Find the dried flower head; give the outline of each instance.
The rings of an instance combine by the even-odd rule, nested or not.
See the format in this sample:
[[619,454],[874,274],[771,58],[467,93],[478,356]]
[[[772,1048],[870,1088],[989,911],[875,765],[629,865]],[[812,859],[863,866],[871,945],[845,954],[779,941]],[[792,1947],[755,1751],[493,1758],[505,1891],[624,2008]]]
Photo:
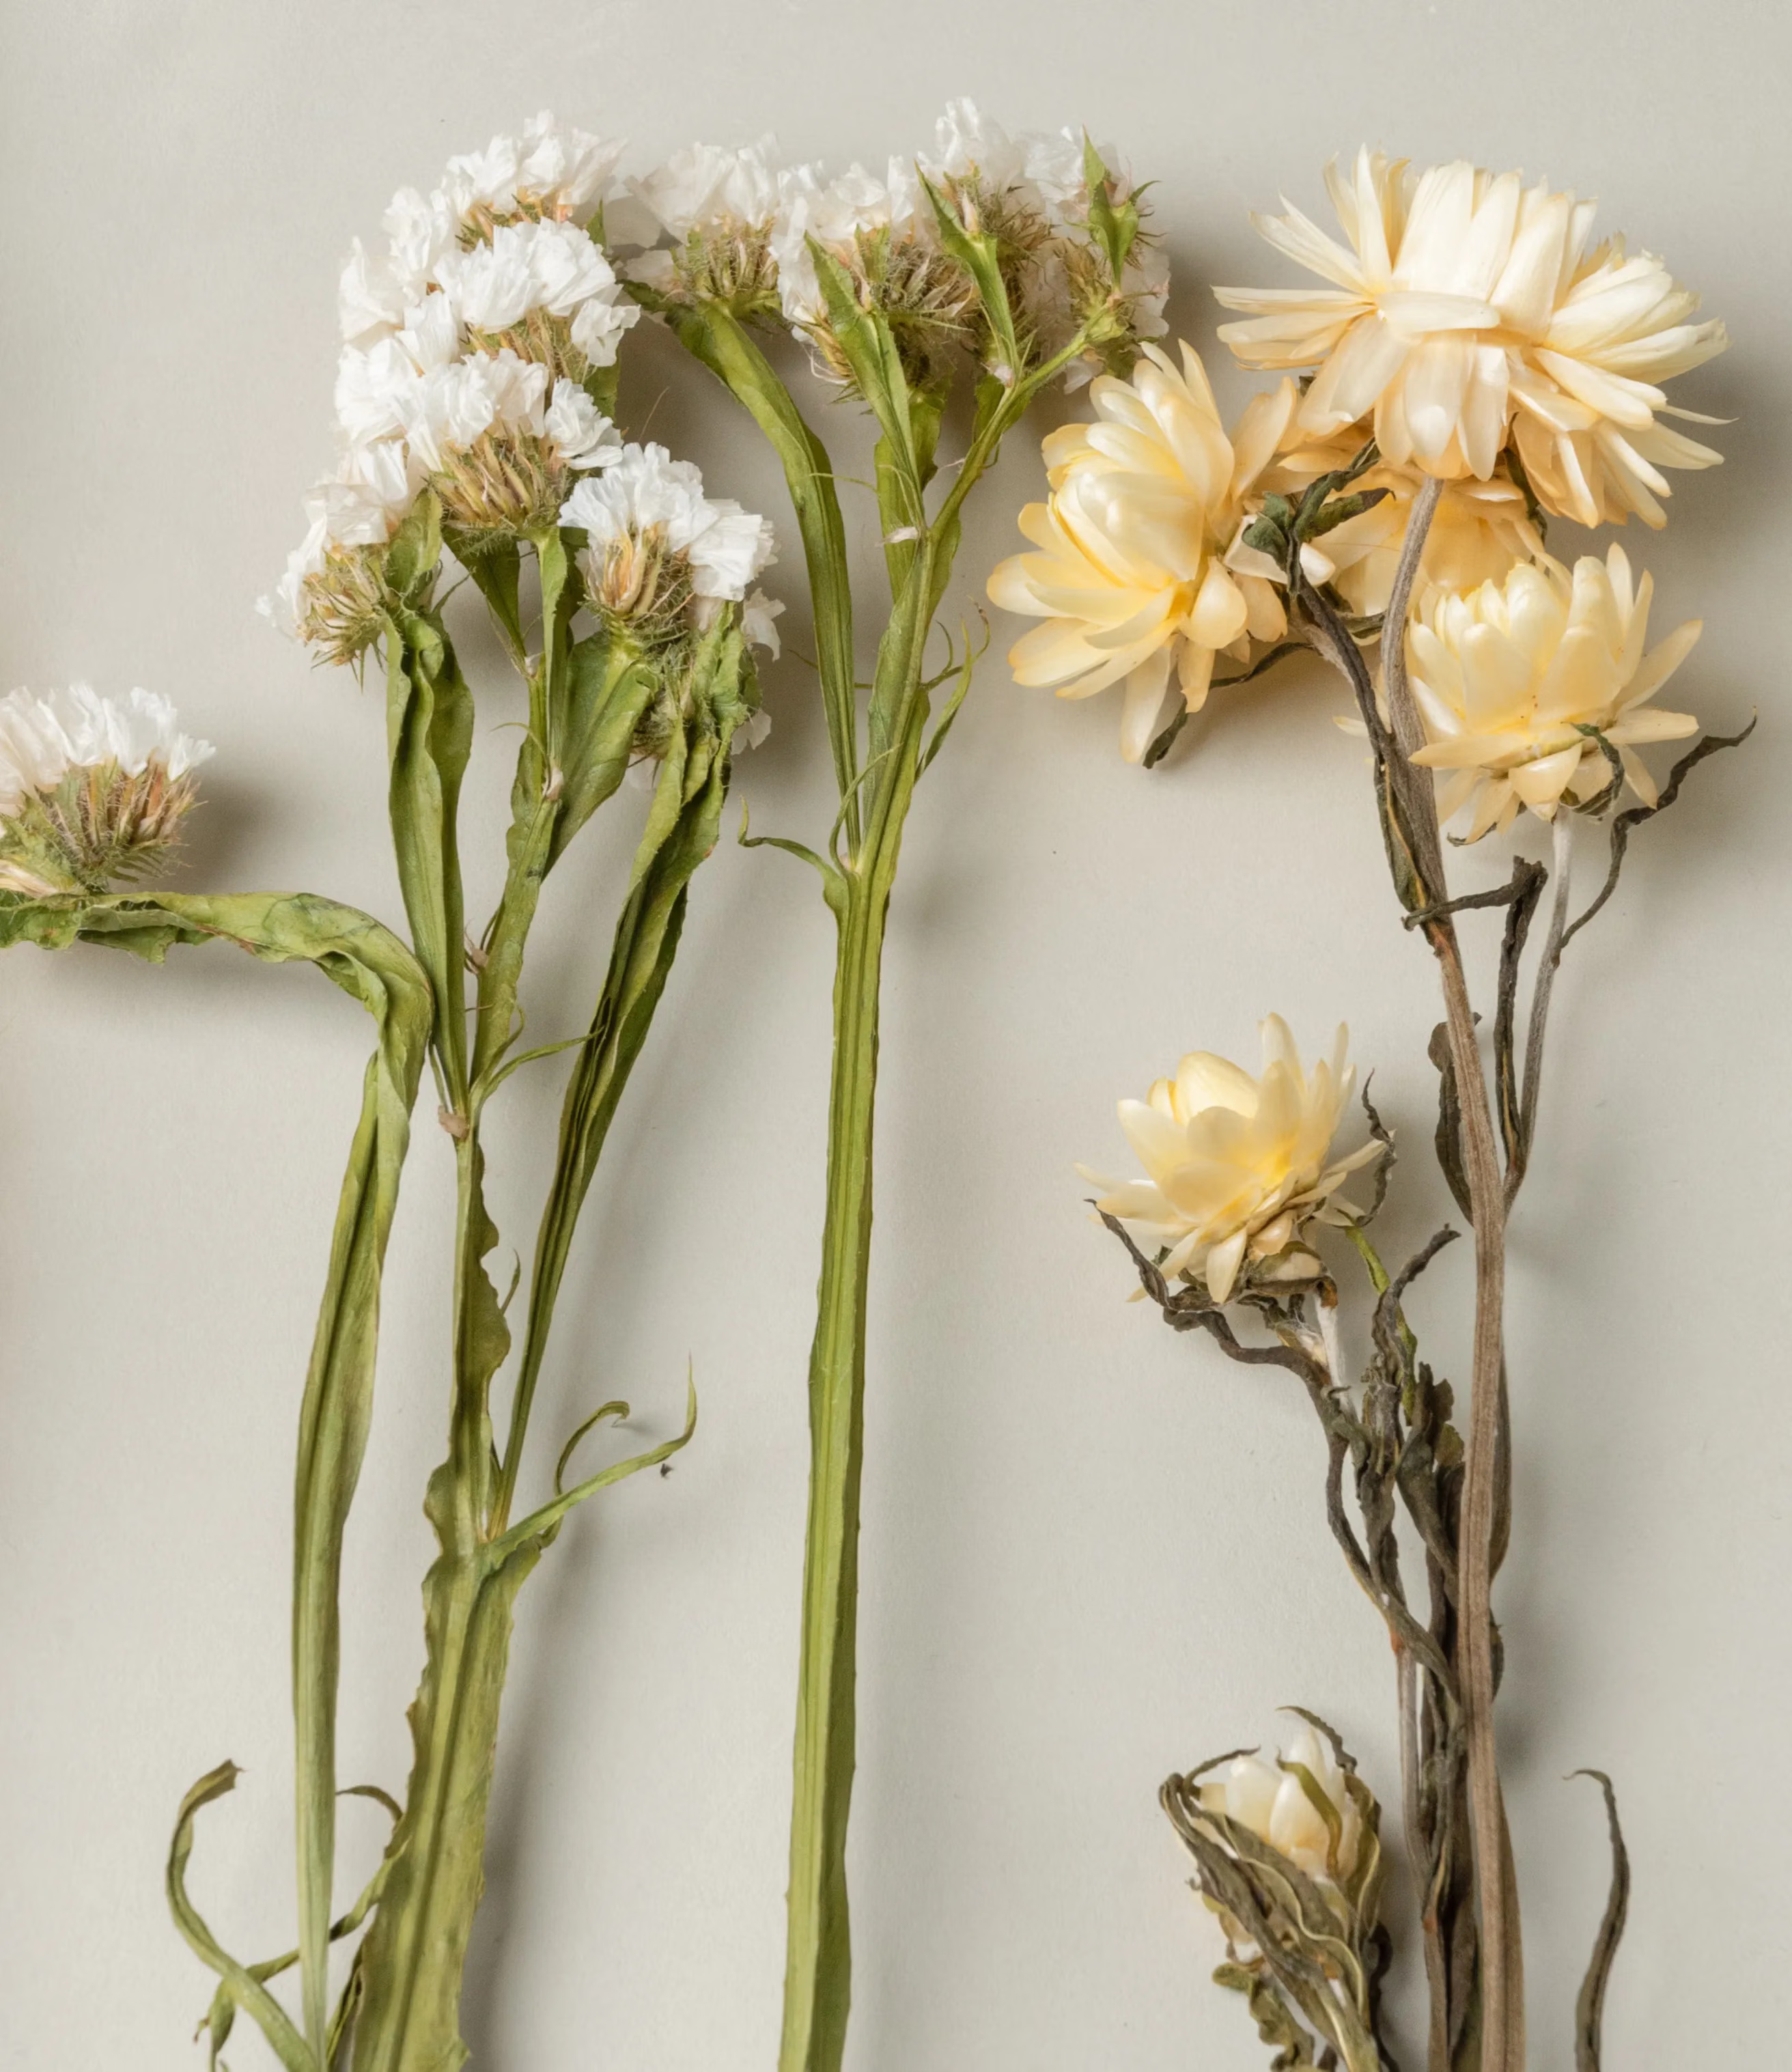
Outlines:
[[622,338],[641,314],[584,221],[610,189],[620,146],[558,127],[545,114],[527,125],[522,139],[495,138],[486,151],[451,160],[443,185],[428,197],[401,190],[386,214],[387,252],[372,257],[358,245],[343,276],[340,299],[344,345],[335,387],[341,459],[306,500],[307,532],[263,612],[329,660],[353,663],[380,635],[387,611],[382,552],[425,486],[440,498],[446,539],[462,559],[476,558],[494,543],[552,526],[577,477],[613,459],[621,443],[586,385],[614,363]]
[[1627,557],[1615,544],[1605,559],[1582,557],[1571,571],[1553,560],[1514,568],[1505,580],[1464,594],[1439,590],[1422,600],[1407,633],[1409,675],[1430,740],[1414,760],[1453,773],[1438,798],[1441,819],[1473,806],[1468,841],[1509,826],[1522,806],[1548,820],[1564,801],[1583,805],[1613,791],[1613,757],[1637,796],[1653,805],[1658,793],[1637,747],[1696,733],[1691,715],[1653,709],[1647,703],[1687,656],[1702,630],[1701,621],[1687,621],[1645,655],[1652,578],[1634,583]]
[[[1523,491],[1502,465],[1486,481],[1470,476],[1445,484],[1436,506],[1420,561],[1420,584],[1463,590],[1502,579],[1515,562],[1541,556],[1544,545]],[[1377,461],[1349,482],[1351,494],[1382,492],[1381,500],[1301,546],[1301,561],[1305,578],[1317,586],[1330,585],[1351,615],[1367,619],[1380,616],[1389,601],[1415,498],[1424,478],[1421,469]],[[1271,493],[1297,503],[1319,477],[1349,468],[1372,433],[1367,426],[1354,426],[1326,440],[1312,441],[1291,421],[1281,450],[1256,480],[1247,511]],[[1231,568],[1281,583],[1286,572],[1273,556],[1244,544],[1248,516],[1227,559]]]
[[[918,162],[968,231],[992,236],[1023,356],[1029,362],[1066,347],[1083,322],[1099,318],[1102,336],[1067,372],[1067,386],[1078,387],[1116,356],[1123,366],[1139,340],[1163,335],[1161,309],[1168,291],[1168,266],[1154,239],[1135,236],[1119,281],[1114,279],[1099,240],[1092,234],[1084,140],[1073,131],[1012,134],[983,115],[972,101],[951,101],[936,125],[935,150]],[[1107,201],[1145,213],[1129,176],[1108,150]]]
[[672,249],[651,249],[630,263],[631,277],[663,294],[724,302],[738,314],[770,314],[777,308],[777,263],[772,249],[774,224],[787,175],[775,137],[768,134],[753,145],[734,150],[701,143],[680,148],[650,174],[630,179],[631,193],[672,242]]
[[1342,1223],[1359,1213],[1336,1191],[1350,1174],[1371,1164],[1384,1148],[1377,1141],[1335,1159],[1331,1149],[1354,1087],[1354,1071],[1346,1067],[1347,1030],[1339,1026],[1330,1056],[1306,1073],[1286,1024],[1272,1014],[1261,1024],[1265,1070],[1260,1079],[1212,1053],[1192,1053],[1182,1059],[1175,1078],[1158,1080],[1145,1101],[1123,1100],[1117,1109],[1121,1126],[1147,1171],[1144,1180],[1117,1182],[1079,1167],[1104,1193],[1097,1208],[1134,1226],[1142,1242],[1168,1248],[1161,1272],[1203,1282],[1213,1301],[1222,1304],[1251,1282],[1310,1279],[1321,1269],[1301,1235],[1312,1222]]
[[836,179],[825,179],[816,166],[798,166],[783,175],[771,240],[783,314],[809,343],[820,372],[845,384],[850,379],[847,364],[832,335],[811,244],[812,239],[846,270],[863,305],[878,309],[888,321],[910,383],[918,388],[936,388],[946,376],[952,355],[974,343],[978,305],[974,282],[941,246],[934,216],[913,166],[893,157],[881,179],[856,163]]
[[731,500],[706,498],[697,466],[672,458],[664,446],[631,443],[601,475],[581,479],[559,516],[561,524],[584,529],[588,541],[577,558],[591,607],[643,642],[678,639],[701,620],[705,603],[745,600],[753,580],[775,557],[771,524]]
[[1223,1815],[1268,1844],[1309,1877],[1336,1884],[1346,1881],[1355,1867],[1363,1828],[1360,1811],[1346,1786],[1346,1773],[1330,1744],[1305,1721],[1273,1765],[1252,1752],[1234,1757],[1221,1778],[1200,1786],[1202,1809]]
[[1257,475],[1273,454],[1295,405],[1293,384],[1252,401],[1232,438],[1227,438],[1198,356],[1185,343],[1180,373],[1160,349],[1146,346],[1129,382],[1103,376],[1090,389],[1098,421],[1064,427],[1044,441],[1052,496],[1022,511],[1020,528],[1040,551],[1005,561],[990,576],[988,593],[999,606],[1047,622],[1014,644],[1008,659],[1017,681],[1082,698],[1124,680],[1121,749],[1129,761],[1141,761],[1155,732],[1173,662],[1186,708],[1197,711],[1206,701],[1218,654],[1247,659],[1251,640],[1276,640],[1286,629],[1285,611],[1272,584],[1256,573],[1235,574],[1225,561]]
[[170,701],[138,688],[121,701],[101,697],[84,684],[39,696],[19,689],[0,701],[0,886],[35,896],[105,892],[114,882],[141,878],[164,865],[178,843],[179,824],[195,800],[193,771],[214,753],[211,745],[181,734]]
[[1543,504],[1588,525],[1637,512],[1654,526],[1665,521],[1658,499],[1670,493],[1660,468],[1709,467],[1721,457],[1658,421],[1658,414],[1675,415],[1658,384],[1713,356],[1728,343],[1721,323],[1692,321],[1698,302],[1649,253],[1629,254],[1618,238],[1588,250],[1594,205],[1511,174],[1492,175],[1461,161],[1428,170],[1413,185],[1405,163],[1363,149],[1348,178],[1329,166],[1326,183],[1349,245],[1339,245],[1290,204],[1283,216],[1255,219],[1268,242],[1334,285],[1328,289],[1216,290],[1225,306],[1254,313],[1219,334],[1247,366],[1317,369],[1300,406],[1302,429],[1322,438],[1370,416],[1384,458],[1447,479],[1490,476],[1510,438]]

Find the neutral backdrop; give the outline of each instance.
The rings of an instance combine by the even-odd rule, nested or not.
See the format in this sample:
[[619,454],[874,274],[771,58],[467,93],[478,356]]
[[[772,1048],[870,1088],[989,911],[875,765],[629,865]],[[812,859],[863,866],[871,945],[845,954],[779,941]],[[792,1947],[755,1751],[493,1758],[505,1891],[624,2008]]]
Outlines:
[[[680,142],[775,131],[791,155],[878,158],[926,142],[948,96],[974,95],[1013,126],[1069,123],[1119,144],[1153,179],[1176,269],[1177,327],[1211,347],[1217,280],[1289,278],[1246,212],[1285,191],[1321,208],[1321,166],[1361,142],[1548,175],[1654,250],[1730,322],[1735,343],[1679,400],[1735,421],[1722,470],[1679,479],[1663,536],[1630,541],[1658,582],[1661,625],[1702,615],[1708,630],[1672,700],[1728,730],[1758,705],[1757,739],[1638,837],[1622,889],[1558,995],[1543,1142],[1512,1238],[1516,1551],[1498,1596],[1510,1651],[1502,1736],[1527,1907],[1534,2063],[1564,2067],[1573,1994],[1604,1896],[1595,1763],[1622,1792],[1638,1878],[1608,2062],[1615,2068],[1756,2062],[1784,2031],[1788,1675],[1786,14],[1773,1],[1499,4],[14,0],[0,23],[0,678],[171,693],[217,746],[181,882],[310,889],[398,915],[383,820],[379,695],[320,671],[253,616],[299,525],[298,500],[326,461],[336,269],[397,187],[546,106],[628,136],[637,167]],[[1343,1574],[1322,1524],[1317,1429],[1290,1383],[1233,1367],[1127,1305],[1128,1276],[1071,1168],[1124,1157],[1112,1115],[1184,1049],[1250,1059],[1271,1007],[1313,1044],[1346,1018],[1407,1151],[1389,1241],[1416,1243],[1446,1207],[1428,1153],[1429,961],[1393,919],[1366,787],[1321,673],[1217,700],[1182,753],[1149,776],[1121,764],[1112,701],[1062,706],[1006,675],[999,629],[949,751],[913,818],[888,955],[871,1327],[855,1894],[853,2072],[1094,2072],[1246,2068],[1263,2061],[1157,1802],[1158,1781],[1322,1709],[1395,1796],[1391,1663],[1378,1622]],[[228,1755],[246,1767],[236,1797],[204,1818],[194,1884],[224,1939],[247,1956],[290,1940],[290,1730],[285,1682],[294,1416],[367,1034],[343,999],[305,972],[182,952],[162,970],[86,950],[6,959],[0,994],[0,2065],[184,2068],[208,1981],[172,1931],[160,1894],[167,1832],[187,1783]],[[771,2064],[776,2042],[805,1463],[804,1365],[818,1257],[831,928],[811,878],[786,858],[723,845],[697,886],[684,950],[582,1230],[539,1416],[545,1445],[605,1394],[634,1400],[643,1441],[672,1430],[693,1362],[703,1422],[671,1476],[638,1478],[580,1515],[524,1594],[493,1814],[489,1894],[467,1975],[475,2063],[501,2072],[735,2072]],[[366,1474],[347,1543],[342,1763],[345,1777],[401,1788],[420,1659],[422,1481],[444,1441],[446,1140],[421,1127],[388,1274],[388,1319]],[[791,644],[804,647],[799,567],[782,489],[753,438],[664,340],[646,344],[624,385],[631,428],[786,528]],[[557,881],[543,918],[532,1026],[582,1027],[639,800],[628,794]],[[771,671],[769,741],[737,784],[763,830],[817,838],[831,816],[820,717],[802,667]],[[557,1067],[514,1083],[495,1120],[494,1207],[527,1249],[559,1087]],[[980,495],[961,557],[963,595],[1009,549],[1041,476],[1032,434]],[[467,812],[475,905],[490,898],[512,735],[483,734]],[[1416,1304],[1446,1371],[1464,1364],[1467,1248],[1439,1263]],[[375,1860],[379,1816],[344,1815],[343,1885]]]

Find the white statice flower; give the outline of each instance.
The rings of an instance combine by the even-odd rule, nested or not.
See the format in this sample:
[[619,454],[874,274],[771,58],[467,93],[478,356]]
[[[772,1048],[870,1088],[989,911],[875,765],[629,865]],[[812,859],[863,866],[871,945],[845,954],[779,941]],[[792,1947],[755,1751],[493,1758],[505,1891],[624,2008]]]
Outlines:
[[672,249],[647,250],[629,262],[630,278],[659,293],[725,301],[743,308],[762,309],[776,291],[776,262],[771,247],[781,191],[791,177],[774,136],[768,134],[753,145],[733,149],[701,143],[683,147],[652,171],[629,180],[630,194],[657,236],[670,238]]
[[[1362,1836],[1362,1815],[1346,1784],[1346,1774],[1330,1743],[1310,1725],[1304,1722],[1276,1763],[1272,1765],[1252,1753],[1234,1757],[1223,1776],[1200,1785],[1202,1810],[1223,1816],[1275,1848],[1309,1877],[1334,1885],[1347,1880],[1356,1866]],[[1334,1813],[1338,1831],[1334,1844],[1332,1827],[1290,1765],[1302,1768]]]
[[734,149],[698,142],[681,148],[649,174],[630,179],[629,188],[671,237],[681,242],[697,231],[768,227],[777,208],[782,156],[775,136],[767,134],[754,144]]
[[1326,182],[1347,242],[1340,245],[1289,204],[1282,216],[1256,219],[1267,240],[1332,285],[1324,288],[1215,290],[1224,306],[1251,314],[1219,334],[1248,367],[1317,369],[1301,405],[1302,427],[1321,438],[1370,416],[1384,458],[1447,479],[1490,476],[1510,438],[1543,506],[1588,525],[1637,515],[1659,526],[1669,487],[1661,469],[1712,466],[1721,457],[1658,421],[1675,414],[1658,384],[1722,352],[1728,339],[1720,322],[1694,320],[1699,302],[1650,253],[1629,253],[1621,239],[1589,249],[1593,204],[1460,161],[1429,169],[1413,184],[1405,162],[1363,149],[1348,176],[1329,166]]
[[1609,791],[1613,773],[1596,735],[1610,745],[1630,787],[1646,805],[1656,803],[1658,787],[1637,749],[1698,732],[1693,715],[1656,709],[1650,702],[1696,643],[1703,623],[1689,620],[1646,652],[1653,584],[1646,573],[1637,583],[1622,549],[1614,545],[1605,558],[1582,557],[1571,571],[1551,559],[1514,568],[1504,580],[1465,593],[1439,590],[1420,600],[1407,633],[1410,680],[1428,737],[1415,762],[1450,774],[1437,800],[1441,820],[1471,808],[1467,841],[1509,826],[1522,808],[1552,820],[1564,803],[1584,803]]
[[601,474],[581,478],[559,515],[561,524],[585,530],[588,543],[577,557],[590,598],[606,613],[648,623],[687,612],[692,599],[742,602],[754,578],[775,558],[771,524],[733,500],[706,497],[700,471],[693,463],[673,459],[663,445],[629,443]]
[[483,216],[499,219],[520,213],[543,219],[584,221],[607,196],[624,144],[621,140],[605,140],[577,128],[561,129],[550,113],[543,112],[525,123],[522,138],[495,137],[486,150],[450,158],[442,190],[462,221],[475,221]]
[[791,168],[783,175],[771,238],[783,309],[790,322],[804,327],[820,323],[826,312],[808,240],[820,244],[850,271],[859,265],[861,238],[884,236],[894,245],[920,241],[931,251],[936,245],[934,222],[912,163],[892,157],[882,178],[855,162],[840,175],[826,179],[814,165]]
[[935,184],[967,188],[983,195],[1011,195],[1043,212],[1046,199],[1029,175],[1030,147],[1037,150],[1038,141],[1011,136],[1003,126],[984,116],[974,101],[961,98],[950,101],[935,125],[934,150],[919,156],[920,170]]
[[621,436],[613,421],[599,411],[582,386],[564,378],[556,384],[543,417],[543,432],[570,469],[586,471],[603,467],[621,456]]
[[1198,711],[1206,700],[1218,655],[1247,660],[1252,643],[1278,640],[1286,631],[1285,610],[1273,584],[1256,573],[1234,571],[1225,559],[1258,475],[1274,455],[1295,401],[1293,384],[1254,399],[1229,438],[1198,356],[1185,343],[1180,371],[1158,347],[1146,346],[1128,382],[1104,376],[1091,389],[1097,421],[1062,427],[1043,442],[1052,496],[1022,510],[1020,528],[1038,551],[1003,561],[988,578],[988,596],[1001,608],[1046,621],[1014,644],[1007,658],[1017,682],[1079,699],[1124,684],[1120,746],[1128,761],[1141,761],[1155,734],[1173,671],[1186,710]]
[[1312,1278],[1321,1268],[1302,1235],[1311,1223],[1343,1223],[1360,1213],[1337,1191],[1349,1175],[1377,1160],[1384,1147],[1375,1140],[1350,1154],[1334,1157],[1333,1145],[1354,1089],[1355,1073],[1347,1064],[1348,1030],[1340,1026],[1330,1056],[1306,1072],[1285,1022],[1272,1014],[1260,1025],[1265,1067],[1260,1079],[1214,1054],[1196,1052],[1182,1058],[1175,1076],[1156,1081],[1145,1101],[1122,1100],[1117,1111],[1122,1128],[1145,1168],[1146,1178],[1130,1182],[1108,1180],[1082,1166],[1077,1170],[1104,1190],[1097,1208],[1131,1225],[1143,1245],[1168,1248],[1161,1268],[1168,1280],[1183,1276],[1203,1282],[1213,1302],[1226,1303],[1246,1276],[1268,1281]]
[[105,890],[113,881],[138,877],[164,861],[177,841],[179,825],[195,800],[192,773],[215,753],[211,745],[181,732],[173,705],[164,697],[134,687],[123,699],[105,698],[84,683],[39,695],[19,689],[0,701],[0,887],[36,896]]

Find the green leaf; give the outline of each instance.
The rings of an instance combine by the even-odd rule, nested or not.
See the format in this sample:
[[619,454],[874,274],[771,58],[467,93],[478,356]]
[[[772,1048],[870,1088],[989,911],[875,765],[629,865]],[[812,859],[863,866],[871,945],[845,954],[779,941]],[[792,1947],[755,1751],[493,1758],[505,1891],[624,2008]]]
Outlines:
[[387,640],[389,813],[400,883],[417,956],[429,975],[436,1004],[435,1044],[451,1106],[463,1112],[466,1094],[466,1046],[464,979],[464,906],[458,848],[458,796],[471,749],[474,702],[438,618],[412,612],[389,622]]
[[[520,1370],[493,1516],[500,1526],[507,1517],[520,1466],[522,1446],[576,1226],[614,1116],[645,1040],[678,949],[691,877],[715,845],[728,780],[728,755],[737,710],[744,713],[745,702],[722,700],[720,735],[702,758],[702,780],[688,791],[680,773],[693,762],[680,737],[679,763],[668,758],[631,871],[630,890],[618,921],[605,978],[564,1100],[553,1177],[536,1240]],[[738,640],[728,652],[737,669],[745,663]]]
[[194,1844],[194,1825],[197,1812],[232,1791],[240,1773],[235,1763],[226,1762],[199,1779],[183,1799],[170,1848],[164,1880],[169,1905],[180,1932],[202,1962],[218,1974],[235,2003],[250,2012],[286,2072],[318,2072],[318,2061],[280,2004],[261,1980],[225,1952],[189,1899],[184,1879]]
[[854,385],[877,420],[882,435],[879,476],[890,475],[895,487],[886,511],[902,524],[919,528],[925,524],[921,457],[910,414],[909,387],[893,333],[882,310],[861,304],[853,278],[827,249],[812,237],[808,246],[827,310],[828,327],[852,374]]
[[39,903],[0,894],[0,944],[28,939],[55,947],[77,939],[124,949],[159,963],[175,943],[231,942],[265,962],[309,961],[368,1009],[376,1024],[378,1043],[364,1075],[362,1108],[339,1198],[326,1283],[300,1413],[295,1498],[293,1661],[298,1753],[301,1947],[305,1956],[306,2032],[321,2048],[334,1848],[335,1803],[334,1736],[339,1638],[339,1581],[343,1529],[356,1487],[371,1415],[384,1259],[434,1012],[429,979],[409,952],[370,916],[309,894],[264,894],[216,897],[162,894]]
[[566,670],[567,692],[562,768],[563,795],[549,858],[550,867],[598,807],[615,793],[627,771],[633,739],[659,682],[654,668],[606,633],[576,642],[569,652]]
[[355,2072],[455,2072],[468,2058],[459,2031],[458,2004],[467,1943],[483,1885],[483,1855],[501,1702],[516,1596],[569,1511],[594,1493],[668,1457],[689,1441],[695,1422],[694,1390],[684,1429],[671,1441],[599,1471],[499,1538],[442,1554],[425,1581],[427,1667],[410,1715],[415,1753],[404,1815],[385,1863],[386,1883],[363,1951],[361,2003],[355,2021]]
[[466,570],[485,600],[492,619],[514,662],[520,668],[524,665],[528,646],[521,620],[520,586],[520,551],[515,538],[499,537],[481,553],[466,560]]
[[[830,456],[763,356],[738,320],[712,304],[698,308],[678,303],[666,308],[665,317],[687,350],[711,370],[753,417],[781,463],[803,543],[815,626],[817,661],[836,782],[844,797],[858,771],[858,745],[851,589],[844,529]],[[851,846],[858,846],[857,808],[848,821]]]
[[1135,200],[1130,197],[1116,206],[1111,195],[1109,172],[1086,130],[1083,139],[1083,170],[1088,198],[1088,222],[1092,237],[1104,257],[1112,282],[1118,287],[1139,230],[1141,218]]
[[442,555],[442,511],[434,492],[426,490],[419,495],[387,549],[384,574],[388,587],[401,601],[421,610],[434,580]]
[[988,232],[970,231],[938,187],[923,174],[920,180],[931,205],[943,246],[969,275],[976,288],[998,362],[1009,370],[1009,386],[1018,382],[1025,371],[1014,320],[1001,270],[998,240]]

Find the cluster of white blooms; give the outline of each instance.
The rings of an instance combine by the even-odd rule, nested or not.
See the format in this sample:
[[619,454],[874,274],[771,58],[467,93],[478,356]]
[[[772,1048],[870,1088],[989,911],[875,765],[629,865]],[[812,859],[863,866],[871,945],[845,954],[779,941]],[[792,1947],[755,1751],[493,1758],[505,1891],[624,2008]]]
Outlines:
[[166,697],[135,687],[121,701],[102,697],[83,683],[39,695],[21,688],[0,700],[0,886],[35,895],[103,890],[113,878],[137,875],[166,854],[194,796],[191,774],[215,753],[210,744],[181,733],[174,707]]
[[116,766],[127,775],[141,775],[154,763],[170,777],[178,779],[212,757],[213,746],[180,732],[175,708],[166,697],[134,687],[122,701],[102,697],[85,684],[78,684],[39,695],[20,688],[0,700],[0,814],[12,815],[28,792],[54,791],[71,768]]
[[[832,177],[818,163],[786,164],[773,136],[737,150],[701,144],[684,149],[628,187],[670,244],[631,261],[630,276],[660,293],[726,299],[743,313],[777,310],[826,353],[824,302],[810,242],[821,245],[853,276],[861,294],[914,329],[933,329],[940,343],[970,342],[976,303],[974,286],[944,252],[921,175],[941,189],[971,226],[996,231],[1009,252],[1021,314],[1047,340],[1069,335],[1078,316],[1077,275],[1088,265],[1088,201],[1082,140],[1071,131],[1012,136],[960,100],[938,122],[934,149],[915,162],[892,157],[882,175],[857,162]],[[1156,245],[1136,245],[1122,286],[1136,335],[1160,335],[1168,270]],[[1124,201],[1131,189],[1124,174],[1117,178],[1116,200]]]
[[749,586],[776,558],[771,523],[730,500],[705,497],[700,470],[692,462],[674,459],[662,445],[631,443],[622,447],[603,471],[580,478],[559,516],[561,524],[585,530],[588,542],[577,557],[588,598],[596,610],[648,631],[709,623],[722,603],[741,602],[747,638],[776,649],[771,623],[779,608]]
[[[1079,314],[1078,291],[1090,211],[1083,137],[1071,130],[1013,135],[983,116],[973,101],[964,98],[951,103],[936,125],[935,154],[920,159],[921,170],[956,201],[969,220],[1004,233],[1033,260],[1017,277],[1022,306],[1047,342],[1056,343],[1071,331]],[[1141,339],[1161,337],[1167,329],[1161,314],[1169,290],[1167,257],[1155,240],[1135,242],[1120,288],[1128,297],[1131,331]],[[1132,179],[1111,146],[1098,152],[1113,179],[1116,204],[1135,198]],[[1079,386],[1097,370],[1098,360],[1079,360],[1071,371],[1067,385]]]
[[586,223],[611,189],[619,145],[559,127],[542,114],[517,138],[496,138],[485,151],[454,158],[434,193],[401,190],[385,215],[386,250],[373,255],[357,243],[342,277],[339,305],[344,346],[335,388],[339,446],[337,464],[306,500],[308,532],[265,610],[283,629],[347,655],[365,638],[367,579],[356,550],[384,547],[425,483],[442,495],[445,517],[471,534],[551,523],[573,476],[613,458],[621,444],[582,384],[590,371],[613,365],[622,337],[640,314]]

